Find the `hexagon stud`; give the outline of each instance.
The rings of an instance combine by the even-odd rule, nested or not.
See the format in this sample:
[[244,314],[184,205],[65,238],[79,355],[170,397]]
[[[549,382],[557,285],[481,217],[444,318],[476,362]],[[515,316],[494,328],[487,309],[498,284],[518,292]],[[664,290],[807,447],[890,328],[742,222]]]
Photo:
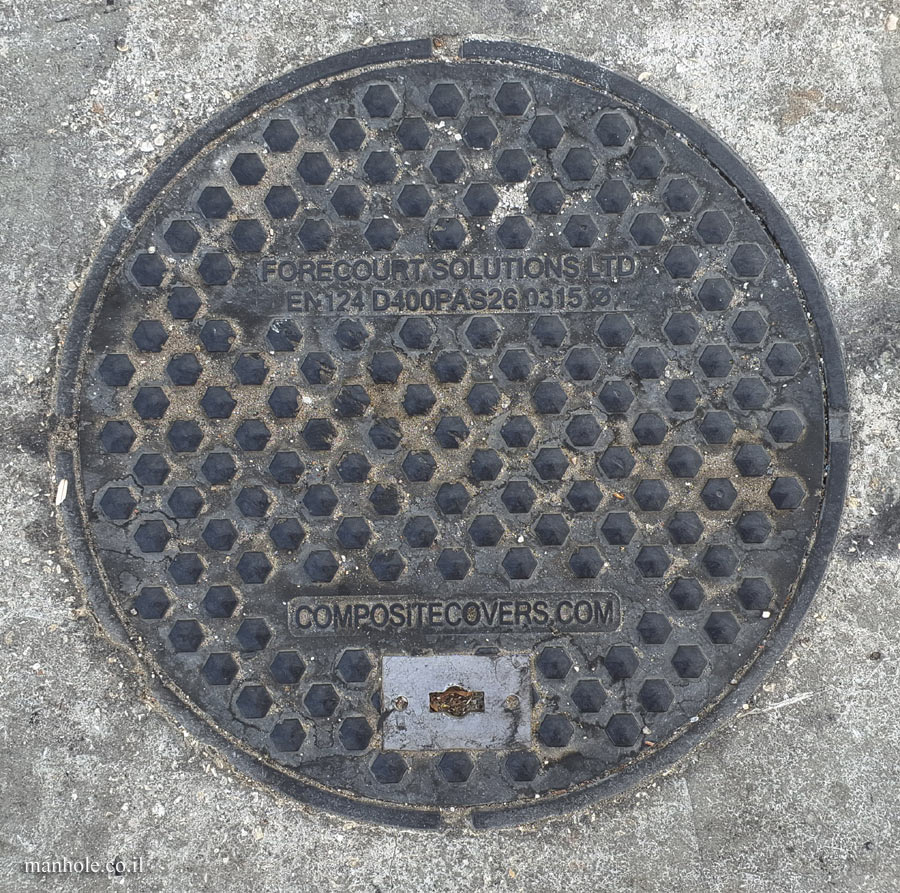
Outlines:
[[341,546],[346,549],[364,549],[371,537],[371,530],[366,520],[361,517],[344,517],[337,528],[336,537]]
[[530,241],[533,230],[531,225],[525,216],[506,216],[497,230],[497,240],[502,248],[513,249],[520,249],[526,247]]
[[174,651],[181,653],[192,653],[198,650],[204,639],[204,633],[199,623],[195,620],[177,620],[172,626],[168,637]]
[[247,652],[263,651],[271,640],[272,634],[265,620],[261,618],[248,618],[243,621],[236,632],[235,637],[242,651]]
[[683,678],[694,679],[700,677],[708,662],[705,656],[697,645],[681,645],[676,649],[671,660],[673,666],[677,674]]
[[639,741],[641,726],[631,713],[619,713],[611,716],[606,725],[606,734],[613,745],[620,748],[632,747]]
[[310,185],[325,185],[334,169],[324,152],[305,152],[298,163],[297,170],[303,180]]
[[513,81],[504,83],[499,89],[493,100],[501,113],[508,116],[521,116],[528,108],[531,103],[531,98],[528,91],[522,83]]
[[601,144],[608,148],[620,148],[625,145],[632,133],[632,128],[629,119],[625,113],[620,111],[609,111],[601,114],[596,125],[595,132]]
[[697,580],[689,578],[678,578],[669,589],[668,593],[669,597],[678,610],[685,611],[694,611],[698,609],[704,598],[704,590]]
[[669,492],[662,480],[655,479],[650,480],[644,480],[640,482],[634,492],[634,499],[643,511],[660,511],[665,505],[669,498]]
[[558,381],[546,380],[537,384],[532,394],[532,401],[537,412],[543,415],[551,414],[556,415],[561,412],[567,401],[567,395]]
[[775,410],[771,415],[767,424],[767,428],[773,440],[777,443],[796,443],[802,436],[805,425],[797,413],[791,409]]
[[474,149],[486,149],[490,147],[498,135],[498,131],[489,117],[485,116],[475,116],[469,119],[462,131],[462,135],[467,144]]
[[455,752],[447,752],[437,761],[437,770],[444,781],[453,784],[462,784],[468,780],[474,768],[472,760],[467,753]]
[[98,368],[98,372],[104,383],[111,387],[127,387],[135,371],[134,366],[125,354],[111,354],[104,357]]
[[393,582],[400,578],[406,567],[406,563],[399,552],[395,550],[375,553],[369,563],[369,568],[376,579],[382,582]]
[[479,515],[474,518],[468,529],[469,536],[475,546],[484,547],[495,546],[499,541],[504,530],[496,517],[492,515]]
[[489,217],[493,212],[499,202],[499,197],[491,185],[487,183],[473,183],[467,189],[463,196],[463,203],[472,217]]
[[598,466],[606,476],[612,479],[621,479],[629,476],[635,465],[635,460],[628,448],[617,446],[609,446],[597,461]]
[[593,245],[599,233],[598,229],[591,216],[575,214],[570,216],[563,231],[563,235],[572,248],[587,248]]
[[327,718],[333,714],[339,703],[339,698],[332,685],[323,683],[312,684],[303,700],[305,709],[310,716],[317,718]]
[[158,253],[143,252],[136,255],[131,267],[131,271],[135,281],[139,286],[150,287],[160,286],[166,271],[166,265]]
[[495,162],[495,167],[504,181],[510,183],[525,182],[533,166],[532,160],[523,149],[505,149],[498,156]]
[[553,149],[558,145],[564,134],[563,128],[556,116],[548,113],[540,113],[535,116],[528,132],[530,138],[537,147],[544,149]]
[[734,574],[738,566],[738,557],[730,546],[717,544],[708,547],[703,557],[702,562],[709,575],[713,577],[728,577]]
[[561,481],[569,466],[569,461],[564,452],[556,447],[544,447],[537,452],[531,463],[541,479],[547,481]]
[[428,516],[416,516],[409,519],[406,524],[403,531],[403,537],[411,548],[418,549],[428,548],[433,545],[438,534],[437,528]]
[[264,583],[272,570],[271,564],[263,552],[244,552],[237,564],[237,571],[244,583],[256,585]]
[[285,552],[294,552],[298,550],[305,538],[305,532],[302,526],[296,518],[288,518],[275,521],[269,532],[269,536],[276,549]]
[[391,752],[377,754],[370,767],[370,772],[377,782],[381,784],[391,785],[400,783],[408,769],[407,763],[400,754]]
[[538,316],[532,327],[531,334],[540,347],[551,349],[560,348],[567,334],[565,323],[557,316]]
[[599,680],[593,679],[580,679],[574,687],[571,696],[573,702],[581,713],[594,713],[599,712],[606,700],[606,694]]
[[766,357],[766,363],[773,375],[779,377],[789,377],[795,375],[802,363],[802,357],[796,346],[791,343],[780,342],[773,345]]
[[501,493],[501,500],[508,511],[514,514],[528,513],[531,509],[536,498],[534,491],[526,481],[509,481]]
[[289,152],[294,146],[298,139],[298,134],[292,123],[285,119],[272,119],[263,132],[263,137],[272,152]]
[[505,758],[504,769],[513,782],[530,782],[534,780],[540,771],[541,767],[540,761],[536,755],[529,751],[512,752]]
[[582,513],[595,511],[603,499],[602,492],[595,482],[591,480],[574,481],[566,496],[566,501],[574,512]]
[[597,202],[604,214],[622,214],[632,201],[632,194],[625,182],[618,179],[606,180],[601,186],[596,196]]
[[336,213],[342,218],[354,220],[359,218],[365,205],[365,199],[361,191],[354,185],[343,184],[336,187],[331,199],[331,203]]
[[605,382],[598,395],[598,399],[608,413],[626,413],[634,399],[634,395],[627,383],[621,380],[611,380]]
[[636,528],[628,513],[616,512],[607,515],[600,527],[604,537],[610,545],[627,545],[631,540],[636,532]]
[[382,185],[392,183],[396,177],[397,171],[396,163],[390,153],[386,151],[376,150],[369,154],[363,166],[363,170],[368,181],[373,184]]
[[397,130],[397,138],[404,150],[409,151],[420,151],[426,148],[430,138],[430,134],[427,125],[421,117],[407,117],[401,123]]
[[508,551],[502,562],[503,567],[507,575],[514,580],[526,580],[530,578],[537,566],[537,562],[530,550],[526,548],[515,548]]
[[158,620],[165,616],[171,606],[171,600],[162,587],[144,587],[134,600],[133,608],[141,619],[148,620]]
[[238,599],[232,588],[226,585],[217,585],[209,588],[202,602],[202,606],[210,617],[223,618],[231,617],[238,606]]
[[323,583],[330,582],[334,577],[338,569],[337,561],[329,550],[314,550],[309,555],[304,563],[304,568],[309,579],[315,583]]
[[440,251],[450,251],[460,247],[466,239],[466,230],[460,221],[452,217],[438,217],[428,236],[432,245]]
[[748,611],[764,611],[768,609],[773,597],[773,592],[767,581],[762,578],[746,578],[741,581],[737,594],[742,607]]
[[453,118],[457,116],[462,107],[464,100],[462,95],[457,86],[451,83],[439,83],[432,90],[428,100],[435,115],[440,118]]
[[229,282],[234,271],[233,265],[226,254],[214,251],[209,251],[204,254],[197,268],[199,274],[206,285],[213,286],[225,285]]
[[358,649],[347,649],[341,656],[336,666],[337,671],[343,680],[348,683],[360,683],[365,681],[372,669],[373,665],[366,652]]
[[737,498],[737,492],[730,480],[723,478],[712,478],[705,484],[700,496],[708,508],[713,511],[725,511],[729,509]]
[[638,657],[630,646],[624,645],[614,645],[609,648],[604,659],[604,666],[614,681],[620,681],[633,676],[639,665]]
[[554,181],[543,181],[535,184],[529,194],[529,204],[536,213],[544,215],[555,215],[559,214],[565,199],[563,192]]
[[538,740],[547,747],[554,748],[562,748],[568,744],[574,733],[574,728],[569,720],[565,716],[557,714],[548,714],[540,723],[537,733]]
[[652,678],[644,682],[638,694],[638,698],[645,711],[653,713],[662,713],[669,709],[674,700],[674,694],[671,688],[664,679]]
[[558,546],[564,544],[569,534],[569,527],[564,517],[558,514],[545,514],[540,517],[535,525],[535,533],[539,542],[546,546]]
[[672,542],[679,545],[694,544],[698,542],[705,528],[696,512],[682,511],[674,514],[667,524],[667,529]]
[[163,237],[173,253],[186,255],[191,253],[199,242],[200,237],[195,227],[188,220],[173,220],[166,230]]
[[464,579],[468,573],[471,566],[471,562],[466,554],[463,550],[451,549],[445,549],[441,554],[436,563],[436,567],[438,571],[445,580],[455,581]]
[[664,166],[664,160],[658,150],[652,146],[638,146],[632,153],[628,160],[628,164],[635,178],[645,180],[658,178]]
[[734,643],[740,631],[740,625],[732,613],[728,611],[712,611],[704,625],[704,629],[710,641],[717,645]]
[[200,670],[201,674],[209,685],[222,686],[231,684],[237,675],[238,671],[238,666],[232,655],[227,653],[211,653]]
[[663,192],[663,197],[670,210],[675,213],[688,213],[693,210],[700,196],[696,188],[689,179],[681,177],[670,179]]
[[700,265],[699,259],[694,249],[687,245],[675,245],[667,252],[662,264],[673,279],[688,279],[694,274]]
[[696,226],[697,233],[706,244],[720,245],[725,243],[731,235],[733,227],[727,215],[723,211],[716,209],[704,212],[700,217]]
[[592,546],[583,546],[573,551],[569,559],[569,566],[573,575],[579,579],[593,579],[598,576],[605,563],[598,550]]
[[442,184],[455,183],[461,176],[465,168],[462,158],[454,149],[441,149],[435,153],[428,167],[437,183]]
[[332,232],[328,223],[324,219],[307,218],[298,230],[297,237],[306,251],[312,253],[326,251],[332,238]]
[[209,219],[224,219],[234,204],[226,188],[218,186],[208,186],[203,189],[197,200],[197,205],[203,216]]
[[277,723],[270,732],[270,740],[275,750],[286,753],[293,753],[299,750],[306,738],[306,734],[300,721],[295,718],[288,718]]
[[536,659],[535,663],[538,670],[546,679],[564,679],[574,664],[564,649],[551,646],[543,649]]
[[645,612],[642,617],[637,626],[637,630],[644,642],[648,644],[663,644],[668,638],[672,631],[672,626],[664,614],[657,612]]
[[698,300],[704,309],[713,312],[727,309],[733,299],[733,289],[726,279],[719,278],[709,278],[702,282],[697,293]]
[[671,560],[663,548],[659,546],[643,546],[634,561],[643,577],[654,578],[662,577],[670,565]]
[[569,150],[562,163],[563,169],[570,180],[581,182],[591,180],[597,165],[597,160],[589,149],[582,147],[576,147]]
[[241,715],[248,719],[261,719],[267,715],[272,705],[272,699],[268,692],[262,685],[247,685],[242,689],[235,702],[237,708]]
[[365,133],[358,121],[353,118],[338,118],[332,127],[329,135],[336,148],[340,151],[354,151],[360,148],[365,138]]
[[730,261],[731,268],[738,277],[745,278],[756,278],[763,272],[767,261],[766,256],[758,245],[751,243],[745,243],[737,246],[732,253]]
[[376,84],[368,87],[361,101],[372,118],[386,118],[390,117],[399,103],[398,98],[389,84]]
[[777,510],[786,510],[798,508],[804,499],[804,489],[796,478],[788,477],[778,477],[773,482],[768,492],[770,500]]
[[124,487],[109,487],[100,499],[100,506],[107,518],[111,520],[126,520],[132,516],[137,503],[130,490]]

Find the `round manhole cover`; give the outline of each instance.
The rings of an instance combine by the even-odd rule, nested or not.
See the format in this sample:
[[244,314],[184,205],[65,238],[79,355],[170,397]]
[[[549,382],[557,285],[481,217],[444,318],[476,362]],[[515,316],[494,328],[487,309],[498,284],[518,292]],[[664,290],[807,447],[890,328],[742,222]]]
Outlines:
[[243,100],[186,143],[155,173],[109,238],[77,306],[60,373],[60,472],[78,483],[68,519],[75,553],[98,607],[106,598],[162,688],[177,694],[196,728],[214,727],[233,759],[294,796],[363,817],[427,828],[461,813],[480,825],[524,820],[613,792],[672,761],[745,699],[794,629],[820,580],[840,509],[847,461],[845,392],[838,350],[821,290],[794,233],[757,181],[701,126],[637,84],[576,60],[506,44],[469,43],[435,58],[429,41],[366,50],[300,70]]

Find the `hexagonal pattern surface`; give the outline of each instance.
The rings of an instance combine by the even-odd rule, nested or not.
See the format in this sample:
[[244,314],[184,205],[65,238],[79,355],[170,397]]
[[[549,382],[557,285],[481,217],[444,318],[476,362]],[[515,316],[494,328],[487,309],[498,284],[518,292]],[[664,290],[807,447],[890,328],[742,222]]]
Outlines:
[[[108,284],[84,337],[81,379],[71,382],[79,424],[60,423],[79,467],[67,500],[84,516],[116,608],[162,675],[253,753],[321,790],[408,812],[524,804],[580,789],[674,737],[726,691],[738,670],[753,663],[799,582],[842,448],[825,449],[844,419],[825,412],[823,376],[834,376],[833,358],[820,356],[807,312],[821,305],[771,238],[765,209],[750,211],[739,188],[697,153],[702,140],[669,132],[663,103],[651,120],[638,103],[559,72],[435,56],[334,75],[258,110],[208,147],[136,218],[123,251],[100,271]],[[385,655],[497,659],[495,650],[523,659],[523,688],[497,698],[486,676],[428,678],[425,704],[382,690]],[[499,726],[523,717],[523,734],[499,748],[444,740],[435,747],[390,748],[384,729],[397,718],[413,730],[417,711],[451,731],[466,724],[428,701],[476,711],[484,687],[484,712]]]

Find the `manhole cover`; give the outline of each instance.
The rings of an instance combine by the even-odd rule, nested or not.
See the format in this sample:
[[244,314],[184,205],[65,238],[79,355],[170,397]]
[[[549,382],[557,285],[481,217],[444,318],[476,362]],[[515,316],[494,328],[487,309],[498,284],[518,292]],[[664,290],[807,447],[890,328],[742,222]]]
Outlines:
[[427,827],[467,814],[479,826],[525,820],[619,790],[681,754],[746,698],[795,628],[823,572],[839,513],[847,464],[846,403],[839,353],[819,284],[792,230],[758,182],[701,126],[633,82],[571,59],[507,44],[469,43],[435,57],[428,41],[351,53],[296,72],[244,99],[183,145],[151,178],[115,230],[89,277],[62,360],[58,408],[64,421],[58,468],[76,481],[76,507],[68,516],[74,549],[98,606],[108,599],[153,675],[226,740],[233,759],[294,796],[370,819]]

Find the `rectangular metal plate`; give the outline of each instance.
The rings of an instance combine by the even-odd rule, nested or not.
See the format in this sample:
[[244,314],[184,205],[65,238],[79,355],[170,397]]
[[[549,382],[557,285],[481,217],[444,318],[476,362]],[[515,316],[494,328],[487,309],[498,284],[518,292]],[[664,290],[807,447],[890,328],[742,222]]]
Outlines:
[[[449,655],[420,657],[386,656],[382,662],[382,696],[385,707],[390,710],[383,727],[384,750],[498,749],[531,744],[531,676],[529,654],[507,654],[489,656]],[[430,694],[444,691],[451,686],[484,693],[484,711],[457,716],[430,710]]]

